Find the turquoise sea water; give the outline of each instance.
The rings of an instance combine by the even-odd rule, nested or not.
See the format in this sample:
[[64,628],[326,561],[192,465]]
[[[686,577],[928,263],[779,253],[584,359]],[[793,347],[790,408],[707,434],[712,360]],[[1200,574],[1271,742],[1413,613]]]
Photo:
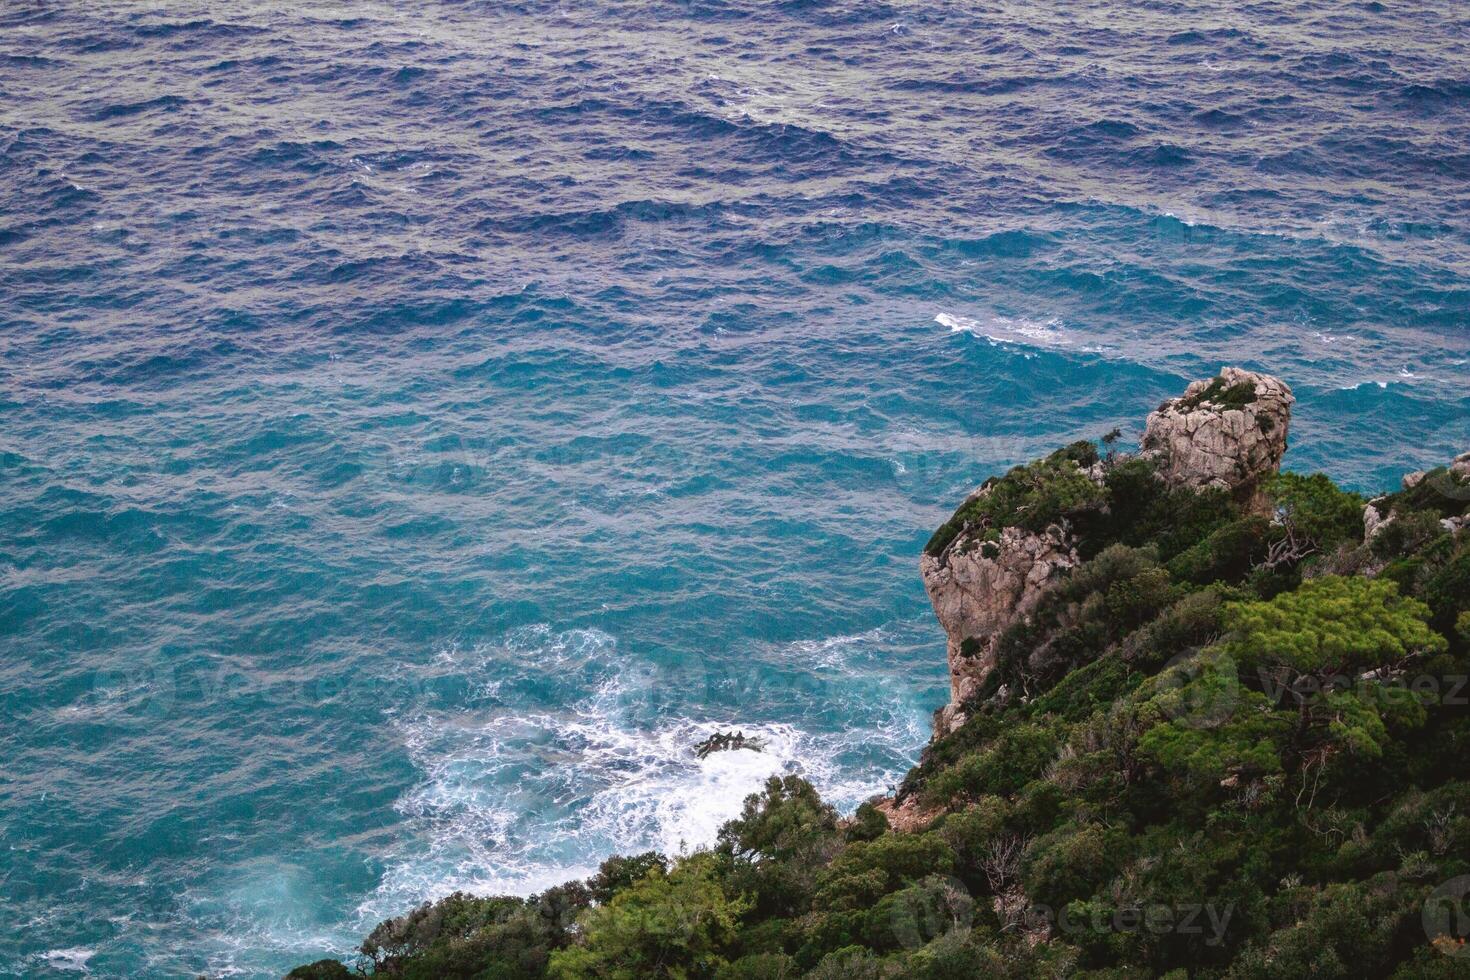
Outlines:
[[[800,770],[849,810],[907,770],[947,692],[942,640],[916,573],[918,549],[964,493],[988,474],[1119,422],[1131,436],[1157,401],[1229,361],[1280,373],[1299,395],[1288,464],[1371,490],[1470,446],[1470,15],[1457,3],[1102,5],[705,2],[285,5],[17,4],[0,11],[0,913],[0,975],[259,976],[351,947],[376,920],[455,888],[525,892],[588,872],[607,851],[698,846],[769,772]],[[692,758],[687,747],[717,725],[763,734],[771,751]]]

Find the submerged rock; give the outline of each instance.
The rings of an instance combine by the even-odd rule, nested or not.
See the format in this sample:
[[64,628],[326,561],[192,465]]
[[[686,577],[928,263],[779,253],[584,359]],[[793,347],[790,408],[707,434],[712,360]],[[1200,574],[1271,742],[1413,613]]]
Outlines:
[[694,753],[700,760],[715,752],[745,749],[759,752],[764,750],[765,744],[763,740],[754,736],[747,737],[741,732],[721,732],[717,731],[694,746]]
[[1196,488],[1219,487],[1251,497],[1264,479],[1277,473],[1286,448],[1293,394],[1287,385],[1275,377],[1226,366],[1217,377],[1191,383],[1182,396],[1167,401],[1147,417],[1142,446],[1144,455],[1157,461],[1160,476],[1173,485]]

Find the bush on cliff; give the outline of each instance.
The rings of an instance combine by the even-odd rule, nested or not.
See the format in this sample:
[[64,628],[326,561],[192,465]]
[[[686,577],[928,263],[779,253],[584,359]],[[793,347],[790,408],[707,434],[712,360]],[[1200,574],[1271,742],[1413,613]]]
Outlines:
[[1083,471],[1098,461],[1097,449],[1089,442],[1079,442],[1035,462],[1015,467],[1000,478],[987,481],[982,492],[960,506],[949,520],[935,532],[925,547],[926,554],[939,555],[964,529],[971,528],[997,535],[1002,528],[1015,526],[1037,533],[1068,516],[1100,506],[1103,498],[1100,488]]
[[729,896],[723,889],[715,858],[710,854],[698,854],[678,862],[669,873],[654,865],[646,875],[614,895],[610,902],[590,908],[580,917],[580,942],[552,952],[545,975],[563,980],[671,978],[710,976],[727,962],[726,955],[735,941],[739,919],[749,906],[739,896]]

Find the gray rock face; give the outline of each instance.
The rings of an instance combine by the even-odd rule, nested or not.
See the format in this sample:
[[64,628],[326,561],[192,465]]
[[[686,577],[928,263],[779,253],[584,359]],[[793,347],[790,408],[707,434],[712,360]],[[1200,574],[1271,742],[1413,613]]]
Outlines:
[[1277,472],[1286,447],[1293,396],[1288,386],[1277,378],[1226,366],[1217,378],[1192,382],[1183,396],[1168,401],[1148,416],[1142,446],[1144,453],[1158,461],[1160,475],[1172,484],[1197,488],[1218,487],[1245,493],[1253,492],[1262,479]]
[[[1041,535],[1015,526],[1001,529],[998,540],[983,541],[975,530],[961,533],[939,555],[924,555],[920,562],[923,579],[937,617],[946,632],[952,701],[936,717],[936,733],[942,735],[964,723],[964,703],[976,693],[994,665],[1001,632],[1032,614],[1050,586],[1081,561],[1068,528],[1052,525]],[[1285,450],[1293,397],[1287,385],[1275,378],[1227,366],[1217,378],[1194,382],[1184,393],[1148,416],[1142,449],[1157,461],[1160,477],[1174,484],[1196,488],[1216,486],[1254,496],[1261,480],[1277,472]],[[1086,475],[1101,484],[1103,467],[1095,466]]]
[[[1436,473],[1429,486],[1451,499],[1470,499],[1470,463],[1470,452],[1464,452],[1455,457],[1448,466],[1445,473]],[[1364,507],[1364,521],[1365,541],[1370,541],[1396,520],[1396,515],[1389,510],[1389,500],[1386,495],[1369,501]],[[1401,490],[1406,491],[1414,490],[1430,479],[1430,469],[1406,473],[1401,479]],[[1449,516],[1441,520],[1441,526],[1453,534],[1470,525],[1470,515]]]
[[1385,498],[1380,497],[1369,501],[1364,507],[1363,513],[1364,525],[1364,541],[1370,541],[1393,520],[1393,516],[1379,510],[1379,504],[1383,502]]
[[951,700],[936,720],[936,731],[950,732],[965,721],[961,705],[978,690],[980,683],[994,666],[997,641],[1004,629],[1032,612],[1049,584],[1064,570],[1078,565],[1078,555],[1068,533],[1054,525],[1041,535],[1014,526],[1002,529],[999,541],[982,545],[962,536],[938,556],[925,555],[921,562],[921,574],[937,616],[948,637],[947,652],[951,681]]

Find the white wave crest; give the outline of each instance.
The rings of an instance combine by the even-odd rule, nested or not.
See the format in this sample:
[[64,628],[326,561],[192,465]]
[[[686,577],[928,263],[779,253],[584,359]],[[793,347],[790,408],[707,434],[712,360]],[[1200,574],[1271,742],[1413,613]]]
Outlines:
[[984,338],[992,344],[1009,344],[1050,348],[1069,347],[1074,345],[1074,338],[1063,328],[1060,320],[1055,318],[1045,321],[997,316],[992,316],[983,322],[972,318],[940,312],[934,321],[949,328],[952,333],[966,332]]
[[[880,650],[891,639],[883,626],[865,633],[792,643],[767,655],[862,686],[863,701],[881,691],[884,704],[846,730],[809,732],[800,727],[816,718],[753,721],[725,708],[725,717],[642,718],[647,689],[659,679],[649,666],[617,650],[612,637],[598,631],[557,632],[541,627],[512,634],[493,650],[446,651],[458,666],[470,668],[507,654],[549,666],[594,665],[612,672],[572,707],[531,712],[507,703],[429,712],[393,719],[411,760],[424,777],[396,803],[409,834],[388,856],[380,886],[357,910],[367,924],[454,891],[525,895],[592,873],[608,854],[656,850],[672,854],[714,844],[719,830],[771,776],[800,773],[841,809],[849,810],[895,780],[924,739],[924,715],[879,678]],[[698,760],[692,748],[711,733],[735,729],[762,740],[764,751],[726,750]]]

